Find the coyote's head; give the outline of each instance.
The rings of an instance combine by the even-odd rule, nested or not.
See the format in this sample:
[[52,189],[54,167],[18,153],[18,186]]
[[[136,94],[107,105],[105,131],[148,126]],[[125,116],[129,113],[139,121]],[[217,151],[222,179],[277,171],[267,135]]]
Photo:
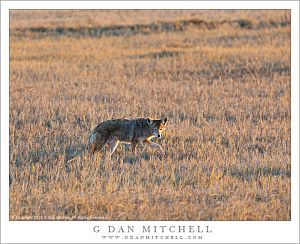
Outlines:
[[147,121],[149,125],[152,135],[158,138],[160,138],[162,133],[166,127],[167,119],[168,118],[160,119],[154,119],[148,118]]

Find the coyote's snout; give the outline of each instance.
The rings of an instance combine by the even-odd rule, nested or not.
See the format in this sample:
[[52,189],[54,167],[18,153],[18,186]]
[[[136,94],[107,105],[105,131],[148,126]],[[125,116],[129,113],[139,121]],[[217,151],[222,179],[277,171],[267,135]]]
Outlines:
[[117,119],[105,121],[96,126],[89,137],[88,146],[91,155],[92,154],[100,150],[108,143],[110,147],[110,155],[112,155],[119,143],[124,143],[131,144],[132,148],[132,152],[135,153],[135,149],[137,144],[141,144],[144,146],[143,151],[147,145],[153,146],[159,148],[164,154],[162,147],[158,144],[150,141],[154,137],[161,138],[161,135],[166,126],[167,122],[167,118],[163,119],[138,118],[136,119]]

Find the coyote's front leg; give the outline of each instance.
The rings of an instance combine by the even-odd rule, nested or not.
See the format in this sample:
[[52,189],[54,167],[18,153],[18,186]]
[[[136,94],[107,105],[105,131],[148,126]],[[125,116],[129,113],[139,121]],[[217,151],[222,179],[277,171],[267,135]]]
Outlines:
[[142,141],[147,144],[144,144],[143,152],[145,150],[147,145],[153,147],[159,148],[162,153],[165,154],[161,146],[161,145],[158,144],[146,139],[147,140]]
[[138,142],[134,140],[131,142],[132,154],[135,155],[136,155],[136,147],[138,143]]

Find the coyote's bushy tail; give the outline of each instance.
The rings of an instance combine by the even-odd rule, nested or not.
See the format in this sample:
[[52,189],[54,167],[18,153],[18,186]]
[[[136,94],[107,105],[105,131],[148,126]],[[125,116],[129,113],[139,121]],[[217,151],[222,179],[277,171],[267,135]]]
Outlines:
[[88,140],[87,146],[87,150],[88,150],[90,155],[96,152],[97,151],[99,151],[105,146],[109,139],[110,134],[109,131],[103,130],[94,130],[90,136]]

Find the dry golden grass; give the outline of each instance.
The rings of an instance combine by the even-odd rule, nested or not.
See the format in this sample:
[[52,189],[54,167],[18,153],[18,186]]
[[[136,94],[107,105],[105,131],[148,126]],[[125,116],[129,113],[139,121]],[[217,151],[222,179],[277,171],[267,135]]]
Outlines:
[[[286,11],[194,11],[135,11],[135,18],[127,11],[15,11],[11,12],[10,64],[10,219],[48,220],[53,219],[146,220],[290,220],[291,159],[290,60],[290,26]],[[166,152],[165,156],[150,148],[143,155],[139,149],[135,158],[127,146],[118,147],[110,162],[103,151],[90,160],[84,150],[90,131],[98,123],[112,117],[155,117],[168,116],[169,124],[163,139],[159,142]],[[89,28],[94,26],[106,34],[94,34]]]

